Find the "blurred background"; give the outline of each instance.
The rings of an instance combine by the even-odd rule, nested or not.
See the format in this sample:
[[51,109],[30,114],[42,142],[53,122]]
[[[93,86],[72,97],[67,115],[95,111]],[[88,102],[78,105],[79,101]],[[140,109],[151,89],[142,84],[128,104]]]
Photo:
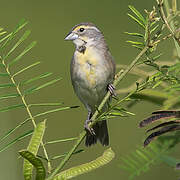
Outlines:
[[[10,32],[22,17],[29,21],[28,27],[32,33],[26,44],[36,39],[38,43],[34,49],[17,64],[17,69],[30,64],[35,61],[42,61],[41,65],[33,69],[33,73],[46,72],[54,72],[54,78],[59,77],[64,78],[59,82],[42,90],[41,93],[32,94],[28,100],[32,102],[64,102],[65,106],[79,105],[81,108],[51,114],[47,116],[47,126],[44,139],[47,141],[77,136],[83,130],[83,124],[87,114],[85,109],[74,93],[71,85],[69,69],[72,55],[74,51],[74,45],[70,42],[65,42],[64,38],[73,26],[81,22],[93,22],[99,27],[104,34],[112,54],[117,64],[129,64],[137,54],[138,51],[130,46],[126,41],[129,37],[123,32],[134,32],[138,31],[137,27],[131,19],[126,15],[129,12],[128,5],[134,5],[141,13],[146,9],[150,11],[157,1],[153,0],[144,1],[140,0],[135,1],[129,0],[123,1],[115,0],[111,1],[107,0],[101,1],[93,0],[89,1],[85,0],[68,1],[64,0],[55,0],[51,1],[35,0],[28,1],[20,0],[7,0],[1,1],[0,10],[0,26]],[[121,161],[120,157],[125,155],[133,151],[142,144],[145,137],[145,129],[139,129],[138,126],[139,121],[148,116],[154,110],[161,109],[157,106],[146,102],[142,102],[129,110],[137,115],[133,117],[119,118],[109,121],[110,145],[115,152],[116,156],[112,162],[102,168],[96,170],[84,175],[79,176],[74,179],[83,180],[97,179],[102,180],[115,179],[128,179],[128,173],[119,168]],[[28,140],[23,140],[9,149],[0,154],[1,161],[0,166],[0,179],[13,180],[23,180],[22,169],[22,161],[17,152],[21,149],[26,148],[28,144]],[[102,154],[105,148],[98,144],[90,148],[86,148],[83,143],[80,148],[86,151],[73,156],[64,169],[93,160]],[[174,179],[178,177],[174,169],[164,165],[156,165],[149,171],[134,179],[140,180],[161,179],[165,180]],[[4,134],[9,129],[14,127],[20,122],[26,118],[27,114],[22,110],[16,110],[9,112],[0,114],[0,136]],[[46,146],[51,156],[62,154],[70,149],[73,142]],[[172,56],[172,40],[161,45],[160,50],[163,54],[162,59],[167,60]],[[119,87],[125,87],[138,78],[131,75],[124,79]],[[25,129],[32,127],[30,123],[14,134],[14,138],[18,136]],[[25,74],[27,78],[32,75],[29,71]],[[39,111],[43,111],[43,109],[34,109],[34,114]],[[9,102],[3,101],[3,105],[7,106]],[[60,160],[55,161],[56,166]]]

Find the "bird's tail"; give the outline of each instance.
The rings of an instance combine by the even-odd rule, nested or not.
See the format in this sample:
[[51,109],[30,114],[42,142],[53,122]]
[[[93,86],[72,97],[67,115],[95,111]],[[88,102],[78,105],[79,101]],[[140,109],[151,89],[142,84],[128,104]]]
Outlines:
[[86,137],[85,144],[86,146],[90,146],[96,144],[98,139],[100,143],[104,146],[108,146],[109,144],[109,138],[107,124],[106,120],[104,120],[99,122],[98,122],[92,127],[95,133],[95,135],[93,135],[89,132],[87,132]]

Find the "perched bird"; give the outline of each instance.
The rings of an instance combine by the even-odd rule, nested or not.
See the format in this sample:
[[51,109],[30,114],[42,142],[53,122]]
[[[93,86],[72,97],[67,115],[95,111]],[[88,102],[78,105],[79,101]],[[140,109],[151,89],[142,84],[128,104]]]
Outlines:
[[[114,88],[112,84],[115,74],[115,64],[112,57],[102,33],[93,23],[81,23],[73,27],[69,34],[65,38],[65,40],[71,40],[75,45],[75,51],[71,61],[70,70],[71,68],[71,78],[73,87],[76,94],[88,111],[88,115],[84,125],[84,127],[87,131],[85,145],[90,146],[97,143],[98,139],[102,145],[105,146],[109,145],[109,138],[108,133],[107,124],[106,120],[100,121],[95,124],[91,129],[88,125],[90,121],[91,123],[91,118],[107,92],[109,90],[111,94],[114,94]],[[102,110],[105,111],[107,107],[107,103]]]

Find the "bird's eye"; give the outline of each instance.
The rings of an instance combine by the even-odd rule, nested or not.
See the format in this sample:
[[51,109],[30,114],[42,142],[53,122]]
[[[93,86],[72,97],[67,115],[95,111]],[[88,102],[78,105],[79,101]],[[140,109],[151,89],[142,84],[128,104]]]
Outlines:
[[79,31],[82,32],[86,29],[83,28],[80,28]]

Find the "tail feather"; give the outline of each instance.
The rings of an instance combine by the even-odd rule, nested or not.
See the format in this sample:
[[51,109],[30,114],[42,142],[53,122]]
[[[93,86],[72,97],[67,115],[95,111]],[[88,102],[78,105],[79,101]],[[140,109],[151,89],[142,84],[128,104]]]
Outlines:
[[109,144],[109,137],[108,132],[107,123],[104,119],[104,121],[100,122],[101,123],[100,126],[98,137],[98,139],[103,146],[108,146]]
[[107,123],[104,119],[104,121],[99,122],[94,125],[93,128],[94,131],[96,135],[93,135],[89,132],[87,132],[85,143],[86,146],[90,146],[96,144],[98,139],[100,143],[104,146],[108,146],[109,144],[109,137],[108,132]]

